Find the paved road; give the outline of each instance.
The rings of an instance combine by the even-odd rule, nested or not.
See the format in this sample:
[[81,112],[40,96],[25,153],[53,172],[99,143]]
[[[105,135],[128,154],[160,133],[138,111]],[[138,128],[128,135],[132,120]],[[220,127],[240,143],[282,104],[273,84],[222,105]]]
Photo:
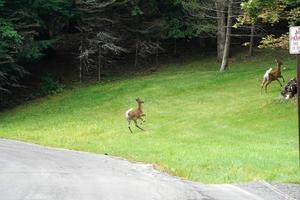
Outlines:
[[294,199],[293,197],[287,196],[281,196],[274,192],[270,195],[263,192],[252,191],[253,187],[246,186],[242,187],[235,185],[206,185],[183,180],[155,170],[151,165],[136,163],[131,163],[127,161],[113,157],[88,153],[59,149],[49,148],[10,140],[0,139],[0,199],[3,200],[220,200],[231,200],[235,199],[242,200],[252,200],[273,199]]

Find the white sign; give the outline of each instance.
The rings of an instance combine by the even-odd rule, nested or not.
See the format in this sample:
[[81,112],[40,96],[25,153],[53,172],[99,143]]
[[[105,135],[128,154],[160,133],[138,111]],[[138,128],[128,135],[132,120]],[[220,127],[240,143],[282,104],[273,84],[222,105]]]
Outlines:
[[294,27],[290,27],[289,32],[289,50],[290,54],[300,54],[300,26],[296,26]]

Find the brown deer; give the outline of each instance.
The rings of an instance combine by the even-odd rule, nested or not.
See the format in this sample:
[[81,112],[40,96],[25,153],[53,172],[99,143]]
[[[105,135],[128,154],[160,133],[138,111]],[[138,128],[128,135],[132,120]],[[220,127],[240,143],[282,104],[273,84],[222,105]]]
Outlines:
[[277,63],[277,67],[274,69],[271,68],[266,71],[264,75],[261,87],[261,92],[262,94],[262,89],[265,88],[265,92],[267,93],[267,87],[272,81],[277,80],[282,88],[282,84],[279,79],[279,78],[283,78],[282,79],[284,83],[285,81],[282,75],[281,74],[281,70],[282,62],[276,59],[275,62]]
[[126,119],[128,122],[128,129],[129,129],[131,133],[133,133],[130,126],[132,120],[133,121],[134,121],[136,127],[143,131],[145,130],[139,126],[138,127],[137,121],[138,119],[142,121],[143,122],[145,122],[145,120],[141,117],[146,116],[143,112],[142,108],[142,104],[145,102],[143,101],[139,98],[137,98],[136,101],[138,105],[138,108],[136,109],[130,108],[132,109],[127,110],[125,114]]

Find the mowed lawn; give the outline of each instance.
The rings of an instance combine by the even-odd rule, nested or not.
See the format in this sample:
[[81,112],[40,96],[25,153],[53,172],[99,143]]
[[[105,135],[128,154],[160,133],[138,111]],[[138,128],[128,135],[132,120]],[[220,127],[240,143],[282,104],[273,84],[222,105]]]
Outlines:
[[[131,160],[154,164],[157,168],[181,177],[205,183],[221,183],[244,182],[259,180],[300,183],[300,170],[298,156],[297,105],[295,100],[280,102],[280,88],[278,82],[273,82],[270,86],[268,94],[260,95],[260,83],[265,70],[275,65],[273,55],[268,55],[246,59],[242,56],[232,59],[230,71],[222,74],[217,72],[218,64],[214,57],[207,58],[203,57],[188,60],[179,64],[169,64],[161,67],[160,71],[146,75],[138,75],[114,82],[84,86],[67,91],[62,94],[36,100],[1,114],[0,119],[0,137],[32,142],[49,146],[107,154],[117,156]],[[124,115],[127,108],[136,107],[135,98],[140,96],[145,102],[144,107],[147,122],[142,126],[147,130],[143,132],[132,126],[134,134],[130,134]],[[289,79],[295,76],[296,62],[293,58],[286,56],[283,60],[284,65],[287,69],[283,71],[284,78]]]

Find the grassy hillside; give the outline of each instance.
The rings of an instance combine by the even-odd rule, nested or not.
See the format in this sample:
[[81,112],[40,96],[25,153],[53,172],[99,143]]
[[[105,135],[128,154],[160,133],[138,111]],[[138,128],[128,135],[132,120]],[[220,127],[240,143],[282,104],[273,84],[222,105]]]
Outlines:
[[[242,54],[232,59],[231,68],[229,72],[221,74],[215,71],[219,65],[214,58],[199,57],[179,64],[171,64],[164,66],[157,72],[153,74],[133,77],[109,83],[86,86],[68,91],[60,95],[40,99],[1,114],[0,119],[0,137],[22,140],[52,146],[101,153],[106,153],[136,161],[140,161],[154,164],[159,168],[182,177],[206,183],[223,183],[249,181],[265,179],[275,181],[300,183],[300,173],[298,157],[297,118],[296,102],[292,100],[287,102],[280,102],[279,97],[280,88],[278,82],[273,82],[270,86],[268,94],[260,95],[260,84],[262,76],[267,68],[275,65],[273,53],[260,52],[257,57],[246,59]],[[147,131],[142,132],[132,126],[134,134],[130,134],[123,114],[128,108],[136,106],[134,100],[138,96],[145,101],[144,109],[147,115],[147,121],[143,126]],[[295,60],[287,56],[282,60],[286,68],[283,72],[284,78],[289,79],[295,76]]]

